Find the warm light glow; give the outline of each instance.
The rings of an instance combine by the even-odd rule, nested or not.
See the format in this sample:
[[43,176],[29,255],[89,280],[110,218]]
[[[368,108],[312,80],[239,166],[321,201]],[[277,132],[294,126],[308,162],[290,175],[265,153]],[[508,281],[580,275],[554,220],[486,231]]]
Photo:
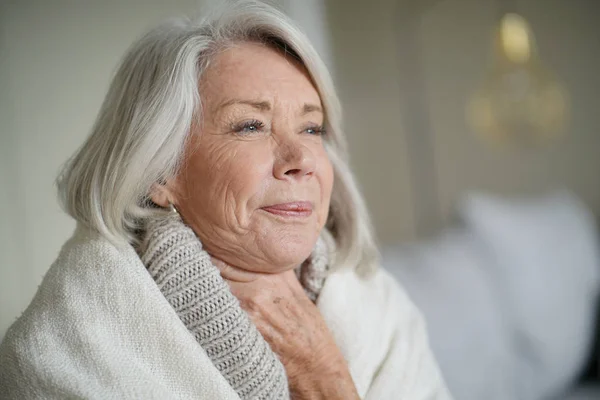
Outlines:
[[506,14],[501,20],[496,32],[493,59],[483,80],[467,106],[467,119],[475,131],[494,142],[536,144],[555,136],[563,130],[566,124],[568,109],[567,93],[557,78],[542,62],[537,53],[533,34],[526,20],[518,14]]
[[527,62],[530,57],[531,48],[530,43],[531,42],[528,24],[524,18],[517,14],[509,13],[504,16],[501,21],[500,33],[501,37],[502,48],[507,58],[509,58],[512,62],[519,63]]

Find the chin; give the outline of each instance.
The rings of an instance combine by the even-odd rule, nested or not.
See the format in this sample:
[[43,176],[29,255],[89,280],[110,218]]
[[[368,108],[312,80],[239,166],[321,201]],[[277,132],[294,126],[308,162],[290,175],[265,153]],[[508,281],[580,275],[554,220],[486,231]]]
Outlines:
[[271,268],[275,267],[278,270],[286,270],[297,267],[308,258],[313,250],[318,238],[318,234],[281,234],[271,237],[268,234],[264,245],[268,246],[265,251],[271,262]]

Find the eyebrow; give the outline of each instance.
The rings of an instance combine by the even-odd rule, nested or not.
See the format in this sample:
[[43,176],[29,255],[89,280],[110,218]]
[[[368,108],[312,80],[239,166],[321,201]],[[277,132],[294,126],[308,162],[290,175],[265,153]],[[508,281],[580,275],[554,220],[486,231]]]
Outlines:
[[239,104],[248,105],[261,111],[269,111],[271,108],[270,102],[265,101],[243,100],[241,99],[231,99],[224,102],[218,106],[218,109],[222,109],[234,105]]
[[316,112],[323,113],[321,106],[315,104],[311,104],[305,103],[303,107],[303,113],[301,114],[308,114],[312,112]]
[[[267,111],[271,110],[271,104],[267,101],[244,100],[242,99],[231,99],[224,102],[218,106],[218,109],[223,109],[233,105],[241,104],[244,105],[248,105],[260,111]],[[308,114],[314,112],[323,113],[322,107],[316,104],[304,103],[302,110],[302,115]]]

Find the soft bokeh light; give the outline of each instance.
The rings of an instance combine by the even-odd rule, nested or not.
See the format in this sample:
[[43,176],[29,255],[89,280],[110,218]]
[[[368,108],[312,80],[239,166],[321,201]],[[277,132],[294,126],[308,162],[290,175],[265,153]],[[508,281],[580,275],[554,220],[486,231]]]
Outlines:
[[474,130],[486,139],[496,143],[516,145],[539,145],[564,132],[568,117],[568,98],[566,90],[555,74],[543,62],[538,54],[533,33],[527,21],[519,14],[509,13],[502,18],[495,32],[493,57],[485,76],[467,106],[467,117]]

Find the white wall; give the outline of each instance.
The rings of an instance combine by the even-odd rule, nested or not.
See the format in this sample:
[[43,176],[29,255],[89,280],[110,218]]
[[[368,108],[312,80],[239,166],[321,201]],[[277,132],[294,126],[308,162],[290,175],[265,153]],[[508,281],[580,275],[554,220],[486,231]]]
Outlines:
[[[18,177],[15,168],[17,157],[15,156],[16,138],[14,134],[14,103],[12,98],[4,94],[0,98],[0,172],[0,203],[0,270],[5,271],[1,273],[0,286],[0,333],[5,321],[10,320],[19,310],[20,306],[10,299],[19,296],[19,289],[23,280],[19,272],[21,258],[19,257],[16,245],[23,236],[21,226],[16,223],[19,215],[24,215],[24,210],[18,197],[20,190]],[[10,77],[8,71],[8,59],[6,49],[6,34],[3,9],[0,5],[0,93],[9,93]]]
[[372,215],[380,239],[407,239],[415,236],[415,226],[413,218],[410,173],[407,162],[408,149],[401,111],[400,85],[396,52],[395,28],[393,22],[397,2],[393,0],[363,1],[327,0],[326,5],[332,37],[332,52],[335,63],[335,80],[344,110],[344,125],[351,149],[351,161]]

